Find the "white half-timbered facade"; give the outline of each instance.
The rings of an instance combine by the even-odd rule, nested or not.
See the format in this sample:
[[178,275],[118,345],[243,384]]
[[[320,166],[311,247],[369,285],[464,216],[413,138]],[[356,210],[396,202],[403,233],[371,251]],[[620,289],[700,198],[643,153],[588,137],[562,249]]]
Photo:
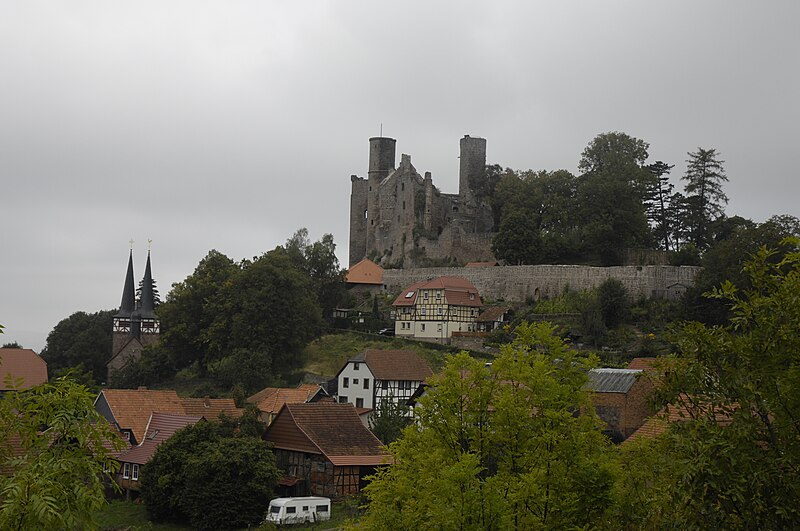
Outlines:
[[413,351],[399,350],[377,350],[369,349],[349,359],[337,376],[338,398],[339,403],[352,403],[358,408],[377,409],[383,400],[391,400],[401,405],[405,405],[407,401],[423,381],[433,374],[426,361]]
[[395,311],[395,335],[402,336],[443,340],[452,336],[453,332],[473,332],[477,330],[476,321],[482,306],[482,300],[475,286],[466,279],[458,277],[440,277],[435,279],[415,283],[402,291],[393,304]]

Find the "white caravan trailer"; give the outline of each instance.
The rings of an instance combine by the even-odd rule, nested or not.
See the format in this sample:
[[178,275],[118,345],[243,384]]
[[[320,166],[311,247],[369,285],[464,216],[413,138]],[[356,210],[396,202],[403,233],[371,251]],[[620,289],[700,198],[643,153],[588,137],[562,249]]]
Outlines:
[[321,497],[290,497],[286,498],[278,498],[271,500],[266,518],[266,521],[272,522],[278,524],[290,524],[323,521],[330,519],[331,513],[331,503],[329,498]]

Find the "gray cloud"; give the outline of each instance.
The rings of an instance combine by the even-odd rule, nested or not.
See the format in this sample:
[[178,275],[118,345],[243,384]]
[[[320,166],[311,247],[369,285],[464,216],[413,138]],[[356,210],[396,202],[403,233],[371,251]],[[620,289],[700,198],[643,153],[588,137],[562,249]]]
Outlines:
[[356,1],[300,2],[8,2],[0,6],[0,181],[3,202],[0,241],[0,322],[8,327],[3,341],[15,340],[39,350],[50,328],[74,311],[113,308],[119,303],[129,238],[136,238],[137,277],[142,273],[147,238],[153,238],[153,267],[162,292],[189,274],[208,250],[215,248],[236,259],[257,255],[285,241],[298,227],[307,226],[313,239],[332,232],[341,258],[346,257],[350,173],[366,173],[367,139],[382,130],[447,192],[457,190],[458,138],[467,133],[487,137],[489,161],[519,169],[576,169],[581,150],[598,133],[617,129],[649,141],[651,158],[674,163],[676,183],[685,168],[686,153],[700,146],[718,148],[727,164],[729,212],[761,221],[778,212],[797,215],[798,186],[792,158],[800,121],[800,39],[794,26],[800,14],[797,2],[681,2],[378,2]]

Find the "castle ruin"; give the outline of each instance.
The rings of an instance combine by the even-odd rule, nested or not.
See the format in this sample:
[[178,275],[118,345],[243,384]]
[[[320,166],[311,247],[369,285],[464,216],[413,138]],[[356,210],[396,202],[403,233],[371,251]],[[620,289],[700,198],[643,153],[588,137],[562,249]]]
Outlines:
[[460,141],[459,190],[457,194],[445,194],[435,187],[430,172],[420,175],[412,164],[410,155],[402,154],[399,167],[395,167],[396,139],[384,137],[370,138],[368,173],[367,179],[351,175],[351,190],[349,261],[351,266],[366,257],[385,267],[407,267],[462,264],[469,261],[490,261],[495,259],[491,250],[493,219],[491,208],[473,190],[476,182],[485,177],[486,155],[486,139],[466,135]]

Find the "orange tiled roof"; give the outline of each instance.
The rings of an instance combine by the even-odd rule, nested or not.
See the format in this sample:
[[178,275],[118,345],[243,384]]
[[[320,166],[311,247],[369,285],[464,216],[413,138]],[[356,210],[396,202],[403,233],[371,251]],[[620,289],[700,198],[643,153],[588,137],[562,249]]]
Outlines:
[[153,412],[149,418],[146,430],[145,435],[140,443],[118,457],[119,461],[139,464],[144,465],[149,461],[158,446],[179,430],[184,427],[195,424],[201,420],[201,416],[190,416]]
[[145,434],[145,430],[150,417],[151,413],[156,412],[185,415],[186,411],[180,399],[174,390],[122,389],[105,389],[101,392],[109,406],[114,417],[120,429],[131,429],[137,442],[141,442]]
[[423,381],[433,373],[426,361],[415,352],[404,350],[383,350],[367,349],[363,356],[365,362],[376,379],[382,380],[413,381]]
[[294,388],[275,388],[269,387],[262,390],[248,398],[247,401],[256,405],[260,411],[268,413],[277,413],[285,403],[305,403],[312,399],[315,395],[321,391],[321,387],[316,384],[301,384]]
[[47,369],[47,365],[45,361],[31,349],[0,348],[0,391],[6,391],[12,389],[5,383],[6,377],[10,375],[13,380],[20,378],[22,379],[22,386],[18,389],[26,389],[44,383],[48,381]]
[[394,301],[393,306],[413,306],[416,302],[419,290],[424,289],[440,289],[444,290],[445,303],[452,305],[478,307],[482,306],[481,298],[476,288],[469,280],[459,277],[450,277],[444,276],[430,280],[417,282],[404,289]]
[[360,284],[375,284],[379,285],[383,283],[382,278],[383,272],[383,268],[370,260],[365,258],[351,267],[347,271],[345,279],[347,283]]
[[243,414],[244,410],[236,407],[234,400],[231,398],[180,398],[187,415],[192,416],[204,417],[208,420],[217,420],[222,413],[229,418],[238,418]]
[[[294,423],[303,433],[333,464],[338,466],[357,465],[375,465],[388,462],[389,457],[386,453],[382,444],[362,423],[353,405],[324,402],[302,404],[286,404],[278,416],[289,415]],[[263,437],[270,442],[270,427]]]
[[[653,438],[658,436],[665,432],[670,424],[690,420],[693,416],[689,409],[684,405],[687,400],[690,402],[688,395],[682,395],[678,402],[684,402],[677,404],[668,404],[664,410],[659,414],[655,416],[647,418],[643,424],[627,439],[622,443],[644,438]],[[706,406],[698,402],[696,412],[704,415],[711,412],[713,415],[714,422],[720,425],[726,425],[730,423],[730,418],[727,413],[721,411],[711,410]]]

